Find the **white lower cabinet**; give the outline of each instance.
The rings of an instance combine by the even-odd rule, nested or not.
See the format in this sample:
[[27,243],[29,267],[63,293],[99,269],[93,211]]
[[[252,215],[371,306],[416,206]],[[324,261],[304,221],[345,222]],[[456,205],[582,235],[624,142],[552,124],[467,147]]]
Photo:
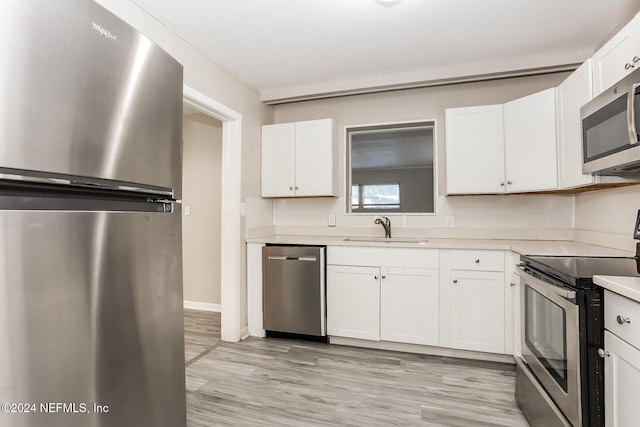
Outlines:
[[640,419],[640,408],[639,404],[640,388],[640,303],[607,290],[604,297],[605,346],[601,351],[605,366],[605,425],[618,427],[637,426]]
[[449,250],[329,246],[327,250],[327,328],[328,336],[431,346],[499,354],[513,354],[514,288],[510,286],[511,278],[505,279],[505,252],[497,250]]
[[505,252],[493,250],[466,250],[450,250],[442,258],[448,269],[447,280],[442,282],[448,292],[449,326],[449,347],[456,349],[495,353],[512,353],[512,348],[506,349],[505,344],[507,311],[512,312],[512,306],[507,310],[506,297],[511,294],[511,287],[505,282]]
[[376,267],[327,265],[327,335],[370,340],[380,340],[380,269]]
[[[419,344],[438,345],[439,315],[439,301],[438,251],[432,250],[391,248],[387,249],[373,248],[329,247],[327,258],[327,328],[329,336]],[[361,265],[369,262],[374,265]]]
[[640,416],[639,398],[640,394],[640,350],[608,331],[605,331],[605,348],[609,355],[605,359],[605,420],[606,426],[624,427],[629,426],[637,426]]
[[496,272],[457,270],[451,270],[450,305],[450,346],[456,349],[471,350],[495,353],[505,353],[505,287],[504,272]]
[[381,275],[381,315],[380,334],[381,340],[426,345],[438,345],[439,315],[439,294],[438,271],[429,269],[389,268],[384,268]]

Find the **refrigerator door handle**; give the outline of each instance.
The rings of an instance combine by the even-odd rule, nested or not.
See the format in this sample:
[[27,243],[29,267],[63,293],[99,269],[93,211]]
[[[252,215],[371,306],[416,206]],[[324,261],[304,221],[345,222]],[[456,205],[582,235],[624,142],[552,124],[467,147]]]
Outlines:
[[71,189],[76,188],[102,190],[108,190],[123,191],[131,193],[147,194],[155,196],[173,197],[173,191],[166,188],[148,185],[117,181],[113,181],[96,178],[72,176],[61,174],[29,171],[7,168],[0,168],[0,181],[13,182],[28,185],[28,184],[53,185],[62,186]]

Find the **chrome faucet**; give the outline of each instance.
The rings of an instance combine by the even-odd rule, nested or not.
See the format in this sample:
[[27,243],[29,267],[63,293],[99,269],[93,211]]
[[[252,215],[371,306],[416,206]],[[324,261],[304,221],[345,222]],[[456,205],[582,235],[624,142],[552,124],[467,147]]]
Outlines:
[[391,222],[389,218],[384,216],[380,218],[376,218],[375,223],[376,224],[381,224],[385,231],[385,238],[391,238]]

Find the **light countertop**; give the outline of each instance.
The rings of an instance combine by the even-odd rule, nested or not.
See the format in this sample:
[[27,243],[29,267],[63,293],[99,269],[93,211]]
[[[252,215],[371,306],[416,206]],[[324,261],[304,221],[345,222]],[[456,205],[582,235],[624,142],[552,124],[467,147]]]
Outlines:
[[633,300],[640,303],[640,277],[603,276],[595,275],[593,281],[597,284],[608,290]]
[[402,247],[434,249],[467,249],[490,250],[510,250],[522,255],[543,255],[556,256],[563,255],[586,256],[634,256],[632,252],[572,241],[527,240],[487,239],[458,239],[427,238],[425,243],[410,243],[394,241],[348,241],[346,236],[316,236],[294,235],[272,235],[246,239],[247,243],[293,244],[300,245],[353,246],[368,247]]

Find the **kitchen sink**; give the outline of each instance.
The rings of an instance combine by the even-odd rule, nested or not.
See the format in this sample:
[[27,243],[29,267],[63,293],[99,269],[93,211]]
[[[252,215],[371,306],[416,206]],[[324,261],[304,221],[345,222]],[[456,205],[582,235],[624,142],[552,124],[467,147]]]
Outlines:
[[344,239],[344,241],[361,242],[366,242],[397,243],[403,243],[426,244],[428,241],[428,239],[419,237],[394,237],[390,238],[380,237],[350,237]]

